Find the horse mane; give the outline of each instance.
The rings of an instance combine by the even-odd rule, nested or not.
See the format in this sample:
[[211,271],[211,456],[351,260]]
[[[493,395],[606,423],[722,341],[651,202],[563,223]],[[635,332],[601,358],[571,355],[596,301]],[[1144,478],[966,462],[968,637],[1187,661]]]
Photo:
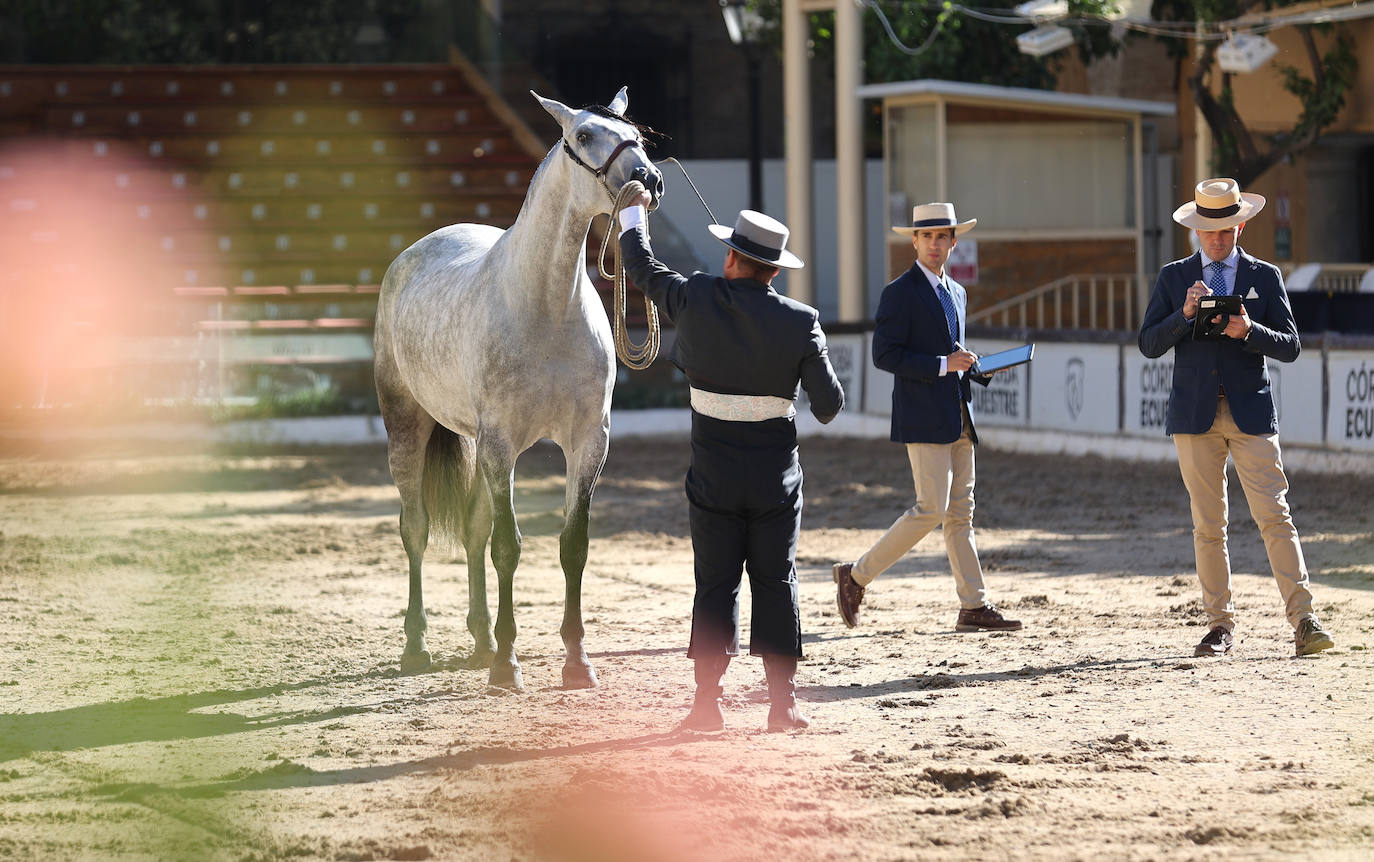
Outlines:
[[655,146],[663,140],[671,139],[668,135],[659,131],[648,125],[644,124],[612,110],[606,106],[598,104],[590,104],[581,106],[580,110],[588,111],[604,118],[616,120],[631,126],[637,131],[645,142]]

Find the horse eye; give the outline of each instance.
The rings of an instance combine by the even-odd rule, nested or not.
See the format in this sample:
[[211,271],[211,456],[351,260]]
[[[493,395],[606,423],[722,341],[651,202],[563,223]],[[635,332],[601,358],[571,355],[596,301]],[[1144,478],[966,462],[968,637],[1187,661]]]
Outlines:
[[581,144],[587,143],[589,136],[586,132],[579,132],[576,136],[577,142]]

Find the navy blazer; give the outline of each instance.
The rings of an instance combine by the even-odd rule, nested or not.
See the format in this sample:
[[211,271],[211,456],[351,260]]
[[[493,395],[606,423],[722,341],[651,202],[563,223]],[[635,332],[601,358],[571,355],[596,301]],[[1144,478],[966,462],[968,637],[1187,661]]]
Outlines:
[[699,272],[686,279],[654,258],[642,225],[621,234],[622,263],[629,277],[677,327],[670,358],[696,388],[722,394],[775,396],[795,400],[799,382],[808,394],[812,414],[823,423],[829,423],[843,408],[844,394],[828,357],[826,340],[814,308],[777,293],[768,285],[749,279],[730,279]]
[[1289,363],[1299,356],[1301,342],[1279,268],[1239,250],[1234,294],[1240,297],[1253,326],[1248,340],[1194,341],[1192,335],[1193,322],[1184,320],[1182,309],[1188,287],[1203,279],[1200,252],[1162,267],[1145,311],[1138,342],[1143,355],[1155,359],[1174,349],[1174,371],[1165,434],[1197,434],[1207,432],[1214,422],[1219,389],[1224,388],[1231,414],[1242,432],[1257,435],[1278,433],[1277,409],[1273,399],[1266,357]]
[[[940,358],[954,351],[944,310],[926,273],[916,264],[884,288],[877,311],[872,346],[873,363],[877,368],[894,374],[890,440],[905,443],[954,443],[962,434],[962,405],[971,401],[970,379],[986,386],[989,377],[955,373],[939,374]],[[945,274],[959,319],[959,341],[963,343],[966,311],[966,289]],[[972,439],[977,442],[976,429]]]

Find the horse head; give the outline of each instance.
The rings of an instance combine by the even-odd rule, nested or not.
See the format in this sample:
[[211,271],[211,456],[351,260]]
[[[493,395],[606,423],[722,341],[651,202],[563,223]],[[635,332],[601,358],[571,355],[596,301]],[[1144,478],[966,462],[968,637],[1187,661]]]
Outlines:
[[531,93],[562,128],[561,150],[595,183],[574,183],[574,189],[588,189],[586,203],[598,212],[609,213],[614,197],[626,183],[636,180],[643,184],[652,198],[650,209],[656,209],[664,190],[662,174],[650,160],[645,150],[642,127],[624,117],[628,102],[627,90],[623,86],[608,106],[573,109],[557,101]]

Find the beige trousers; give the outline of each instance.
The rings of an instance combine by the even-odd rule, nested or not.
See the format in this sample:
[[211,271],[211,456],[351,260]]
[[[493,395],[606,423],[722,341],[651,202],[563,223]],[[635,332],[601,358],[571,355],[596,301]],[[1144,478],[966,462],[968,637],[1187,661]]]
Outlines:
[[1235,625],[1228,550],[1228,507],[1226,465],[1228,451],[1234,464],[1252,514],[1261,534],[1272,571],[1284,603],[1288,622],[1296,628],[1304,618],[1313,615],[1308,573],[1286,498],[1288,488],[1277,435],[1249,435],[1237,428],[1225,398],[1219,398],[1215,422],[1205,434],[1174,434],[1182,478],[1189,494],[1193,521],[1196,565],[1210,627],[1221,626],[1233,631]]
[[917,497],[915,506],[903,513],[888,530],[856,563],[851,575],[858,584],[867,585],[899,560],[937,526],[942,526],[944,539],[961,606],[970,609],[982,607],[986,602],[982,572],[975,545],[972,523],[974,505],[975,459],[970,425],[965,411],[963,434],[952,444],[906,444]]

